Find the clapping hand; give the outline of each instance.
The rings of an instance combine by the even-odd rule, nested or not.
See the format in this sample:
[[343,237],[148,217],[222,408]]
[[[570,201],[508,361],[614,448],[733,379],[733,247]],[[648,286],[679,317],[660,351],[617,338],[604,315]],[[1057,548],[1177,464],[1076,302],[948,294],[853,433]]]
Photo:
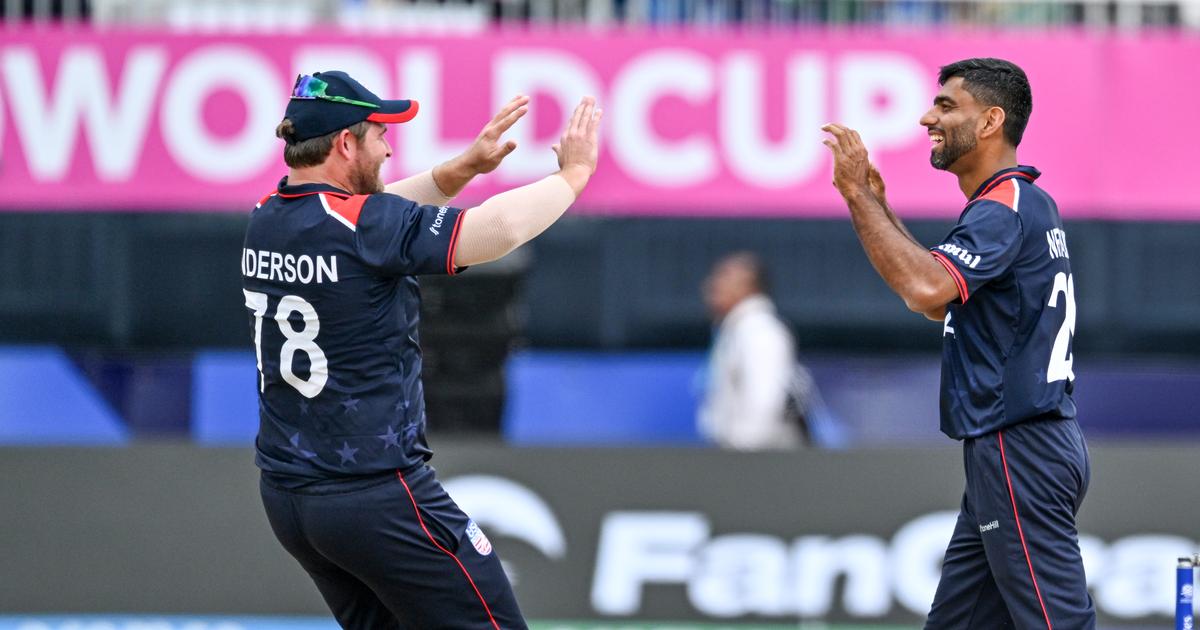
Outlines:
[[528,112],[529,96],[519,95],[510,100],[484,127],[474,142],[462,156],[467,165],[477,174],[489,173],[496,169],[504,159],[517,148],[517,143],[512,140],[502,141],[502,135],[518,120]]
[[[869,190],[874,195],[874,188],[870,182],[870,172],[873,168],[870,164],[867,151],[857,131],[835,123],[829,123],[820,128],[834,137],[822,141],[833,153],[834,161],[833,184],[846,199]],[[879,192],[883,192],[882,178],[879,178]]]

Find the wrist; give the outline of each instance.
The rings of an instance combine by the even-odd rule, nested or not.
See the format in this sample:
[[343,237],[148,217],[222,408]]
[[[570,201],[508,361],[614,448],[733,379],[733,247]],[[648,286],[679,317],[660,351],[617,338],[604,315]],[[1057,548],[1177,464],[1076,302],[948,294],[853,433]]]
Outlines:
[[571,164],[563,167],[556,173],[565,180],[575,193],[576,199],[580,196],[589,181],[591,174],[591,170],[585,166],[576,164]]
[[862,205],[870,202],[881,203],[874,195],[866,185],[852,185],[840,190],[841,194],[848,203],[852,205]]
[[448,160],[445,165],[449,172],[458,178],[463,178],[470,179],[481,173],[481,162],[471,157],[469,151]]
[[459,155],[434,168],[432,172],[434,183],[445,196],[452,198],[458,194],[478,173],[477,169],[473,167],[464,155]]

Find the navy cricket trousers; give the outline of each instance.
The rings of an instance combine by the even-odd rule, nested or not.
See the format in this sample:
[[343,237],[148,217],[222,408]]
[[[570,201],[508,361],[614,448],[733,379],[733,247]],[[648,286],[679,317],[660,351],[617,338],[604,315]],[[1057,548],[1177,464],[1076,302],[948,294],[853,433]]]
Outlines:
[[982,630],[1004,628],[1057,630],[1093,630],[1096,624],[1095,609],[1087,587],[1074,520],[1090,481],[1090,466],[1086,444],[1076,420],[1046,420],[1021,423],[998,432],[964,441],[965,491],[958,520],[943,563],[941,579],[925,626],[927,630]]
[[523,630],[526,626],[506,575],[487,538],[441,487],[432,468],[426,465],[405,474],[397,472],[345,481],[324,482],[297,489],[285,489],[264,475],[259,486],[267,515],[276,537],[309,574],[342,627],[355,630],[434,629]]

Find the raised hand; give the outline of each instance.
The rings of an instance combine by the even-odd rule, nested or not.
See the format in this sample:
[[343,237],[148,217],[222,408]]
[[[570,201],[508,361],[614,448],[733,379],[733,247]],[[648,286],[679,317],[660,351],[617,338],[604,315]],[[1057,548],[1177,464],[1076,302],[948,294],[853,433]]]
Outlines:
[[[873,192],[870,185],[870,171],[871,167],[866,149],[857,131],[835,123],[829,123],[820,128],[834,136],[826,139],[822,142],[830,149],[834,157],[833,184],[845,198],[865,192]],[[882,193],[882,178],[880,181]]]
[[599,125],[603,110],[597,108],[594,97],[586,96],[575,109],[558,143],[552,147],[557,156],[561,175],[565,178],[578,195],[596,169],[599,149]]
[[520,95],[515,97],[502,107],[484,127],[473,143],[462,156],[467,166],[476,174],[489,173],[497,168],[504,159],[517,148],[517,142],[510,140],[502,141],[502,135],[518,120],[528,112],[529,96]]

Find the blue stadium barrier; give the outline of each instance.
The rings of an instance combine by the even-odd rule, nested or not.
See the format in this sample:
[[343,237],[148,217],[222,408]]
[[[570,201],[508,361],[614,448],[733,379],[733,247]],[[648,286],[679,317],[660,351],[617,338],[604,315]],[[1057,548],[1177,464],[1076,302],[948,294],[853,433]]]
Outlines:
[[698,445],[703,443],[696,430],[695,415],[699,385],[697,381],[704,359],[703,353],[640,353],[550,352],[519,352],[511,357],[506,367],[508,386],[502,433],[509,443],[525,445],[583,444],[604,445],[640,444],[651,445]]
[[80,372],[62,349],[50,347],[2,347],[0,351],[0,443],[15,444],[37,444],[46,443],[96,445],[119,445],[128,442],[129,433],[122,420]]
[[258,428],[258,407],[255,376],[258,372],[254,352],[240,351],[198,353],[194,359],[193,370],[191,436],[197,442],[204,445],[249,445],[254,443]]
[[[122,445],[141,435],[189,435],[199,445],[252,445],[258,425],[253,351],[214,351],[195,354],[188,370],[167,369],[158,381],[154,368],[132,371],[133,384],[94,377],[64,350],[52,347],[0,346],[0,445]],[[511,355],[506,366],[507,393],[502,425],[503,437],[514,445],[701,445],[694,418],[702,387],[705,355],[700,352],[603,352],[526,350]],[[814,428],[816,443],[823,447],[868,446],[916,446],[947,442],[938,432],[938,357],[934,355],[804,356],[822,394],[824,406]],[[1081,424],[1090,440],[1200,439],[1195,409],[1200,408],[1200,361],[1157,357],[1115,360],[1080,359],[1074,364],[1078,380],[1075,393]],[[146,412],[154,406],[174,433],[120,413]],[[182,398],[182,410],[155,407],[157,401],[173,392]],[[88,355],[92,371],[101,359]],[[163,359],[178,365],[180,355]],[[437,432],[437,418],[430,419],[433,432]],[[138,360],[153,363],[153,357]]]

